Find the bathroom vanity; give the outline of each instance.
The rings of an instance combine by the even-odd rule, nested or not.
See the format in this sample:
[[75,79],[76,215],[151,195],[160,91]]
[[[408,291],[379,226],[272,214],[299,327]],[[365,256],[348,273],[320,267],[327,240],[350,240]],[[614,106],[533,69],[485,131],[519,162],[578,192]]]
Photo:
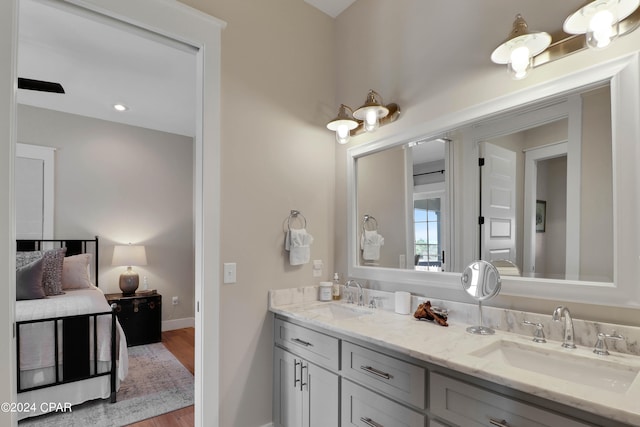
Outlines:
[[274,386],[273,413],[275,426],[371,426],[375,427],[454,426],[604,426],[608,427],[640,425],[640,410],[637,404],[640,393],[640,356],[612,352],[610,356],[595,356],[591,347],[581,346],[574,350],[562,349],[560,341],[532,342],[533,334],[515,334],[498,330],[490,336],[468,334],[463,318],[450,317],[450,327],[443,327],[382,308],[372,309],[342,302],[321,303],[314,300],[314,287],[293,290],[271,291],[269,308],[274,314]]

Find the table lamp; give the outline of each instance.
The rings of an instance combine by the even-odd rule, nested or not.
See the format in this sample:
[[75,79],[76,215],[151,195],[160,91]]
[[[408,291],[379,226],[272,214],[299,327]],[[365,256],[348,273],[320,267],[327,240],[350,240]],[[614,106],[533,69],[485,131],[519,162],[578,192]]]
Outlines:
[[132,266],[142,266],[147,265],[145,247],[142,245],[130,245],[116,245],[114,248],[112,263],[113,266],[127,266],[127,270],[120,275],[119,282],[119,286],[124,296],[125,295],[134,295],[139,285],[139,277],[138,273],[132,270]]

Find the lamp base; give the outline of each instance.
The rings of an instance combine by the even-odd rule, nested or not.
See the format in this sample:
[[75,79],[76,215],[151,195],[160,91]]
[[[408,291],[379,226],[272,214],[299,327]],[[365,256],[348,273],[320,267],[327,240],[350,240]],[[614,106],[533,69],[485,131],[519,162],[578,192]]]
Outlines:
[[139,285],[139,275],[133,271],[131,267],[128,267],[126,272],[121,274],[119,280],[119,286],[124,296],[129,296],[134,295]]

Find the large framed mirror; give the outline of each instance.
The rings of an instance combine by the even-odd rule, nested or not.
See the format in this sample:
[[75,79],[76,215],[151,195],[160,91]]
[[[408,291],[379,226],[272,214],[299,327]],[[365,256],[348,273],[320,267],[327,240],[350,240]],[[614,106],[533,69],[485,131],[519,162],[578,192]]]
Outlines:
[[[638,56],[623,58],[430,122],[399,135],[348,149],[348,218],[349,276],[367,280],[428,286],[430,295],[450,295],[464,266],[477,259],[501,263],[512,276],[504,278],[503,294],[581,302],[629,306],[640,302],[640,287],[634,283],[639,271],[638,176],[635,165],[638,161],[640,134],[637,121],[639,110]],[[375,216],[377,240],[372,238],[364,221]]]

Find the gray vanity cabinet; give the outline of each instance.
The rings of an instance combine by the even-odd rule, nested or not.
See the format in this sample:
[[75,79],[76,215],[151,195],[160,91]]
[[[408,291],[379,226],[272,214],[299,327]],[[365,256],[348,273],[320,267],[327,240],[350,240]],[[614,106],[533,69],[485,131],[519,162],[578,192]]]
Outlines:
[[322,427],[337,425],[338,415],[338,404],[337,399],[339,386],[338,375],[317,366],[283,349],[276,347],[274,351],[274,425],[280,427]]
[[532,396],[437,366],[358,340],[306,327],[276,316],[275,322],[274,373],[274,427],[476,427],[507,426],[530,427],[561,427],[627,426],[620,423]]
[[339,377],[337,373],[339,362],[339,339],[277,318],[275,324],[274,375],[273,415],[274,427],[326,427],[339,425]]

